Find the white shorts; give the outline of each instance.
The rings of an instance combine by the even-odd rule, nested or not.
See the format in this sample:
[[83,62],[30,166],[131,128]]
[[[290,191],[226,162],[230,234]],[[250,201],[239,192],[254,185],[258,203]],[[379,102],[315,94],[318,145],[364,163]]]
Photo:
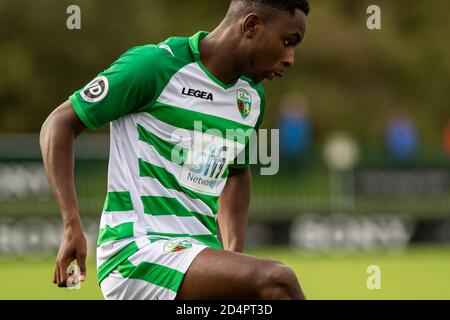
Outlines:
[[102,292],[106,300],[171,300],[175,298],[180,287],[185,274],[195,257],[207,246],[196,243],[192,243],[189,238],[173,238],[171,239],[162,239],[154,242],[144,247],[132,255],[123,262],[104,279],[100,285]]

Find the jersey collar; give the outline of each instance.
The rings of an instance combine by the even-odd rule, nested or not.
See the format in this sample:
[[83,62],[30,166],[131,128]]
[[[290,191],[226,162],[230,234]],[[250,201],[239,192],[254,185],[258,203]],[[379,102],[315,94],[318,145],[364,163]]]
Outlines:
[[199,41],[205,37],[210,33],[206,31],[200,31],[188,38],[189,45],[192,53],[196,61],[198,61],[200,60]]
[[236,84],[239,79],[238,79],[234,82],[228,84],[224,83],[218,79],[205,67],[201,61],[200,56],[199,45],[199,41],[205,37],[210,33],[206,31],[200,31],[188,38],[189,47],[190,47],[192,53],[195,60],[201,68],[207,75],[210,79],[223,88],[226,89],[232,88]]

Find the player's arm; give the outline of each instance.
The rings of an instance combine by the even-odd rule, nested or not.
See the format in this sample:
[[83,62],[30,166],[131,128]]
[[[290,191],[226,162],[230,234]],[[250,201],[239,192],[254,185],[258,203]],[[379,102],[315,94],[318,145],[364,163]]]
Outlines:
[[53,282],[62,287],[66,286],[67,276],[67,268],[73,260],[77,260],[81,273],[80,281],[84,281],[86,270],[85,262],[87,251],[87,246],[80,219],[76,195],[74,180],[74,140],[86,127],[75,113],[70,101],[66,101],[53,111],[48,117],[41,128],[40,137],[40,143],[43,160],[47,176],[55,198],[62,216],[64,227],[64,235],[57,258]]
[[245,233],[249,209],[250,199],[251,172],[248,167],[244,169],[231,169],[225,186],[219,198],[219,204],[218,221],[222,242],[224,249],[237,252],[242,252],[244,247]]

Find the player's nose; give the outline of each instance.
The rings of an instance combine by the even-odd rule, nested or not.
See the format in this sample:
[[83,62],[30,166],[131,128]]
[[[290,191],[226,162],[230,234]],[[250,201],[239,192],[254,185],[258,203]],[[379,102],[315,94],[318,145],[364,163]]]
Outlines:
[[293,66],[295,58],[295,54],[293,50],[288,50],[286,53],[286,54],[283,59],[282,63],[285,68]]

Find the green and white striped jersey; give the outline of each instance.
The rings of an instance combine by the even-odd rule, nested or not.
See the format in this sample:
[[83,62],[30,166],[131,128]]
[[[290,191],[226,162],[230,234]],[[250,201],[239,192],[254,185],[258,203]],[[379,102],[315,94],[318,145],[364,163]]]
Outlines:
[[[110,121],[110,156],[108,172],[108,191],[101,219],[97,250],[98,277],[100,282],[119,264],[141,248],[156,239],[182,237],[216,248],[222,248],[217,236],[216,215],[218,211],[218,198],[225,184],[230,167],[242,168],[250,165],[247,156],[245,163],[236,164],[236,155],[244,150],[248,153],[249,138],[239,139],[227,135],[227,130],[247,129],[257,129],[262,122],[265,100],[263,88],[246,77],[242,77],[232,84],[224,84],[213,76],[200,61],[199,42],[208,32],[199,32],[191,37],[172,37],[157,45],[145,45],[130,49],[108,68],[87,85],[69,97],[77,114],[88,128],[95,129]],[[202,143],[196,145],[198,137]]]

